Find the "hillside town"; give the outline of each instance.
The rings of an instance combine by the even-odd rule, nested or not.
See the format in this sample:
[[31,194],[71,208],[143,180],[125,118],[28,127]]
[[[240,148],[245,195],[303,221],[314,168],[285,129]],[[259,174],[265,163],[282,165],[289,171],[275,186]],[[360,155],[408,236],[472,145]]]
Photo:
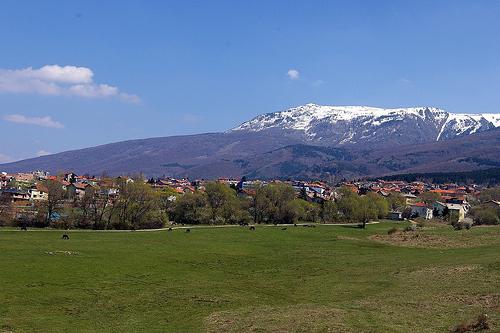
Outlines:
[[[189,194],[206,192],[206,185],[215,181],[203,180],[179,179],[167,177],[145,179],[139,176],[100,177],[70,173],[51,175],[43,170],[34,172],[9,174],[5,172],[0,173],[0,214],[4,223],[19,225],[35,219],[42,209],[47,221],[46,226],[62,217],[69,206],[81,208],[78,204],[93,198],[103,206],[102,216],[105,209],[111,209],[118,201],[127,184],[142,184],[154,192],[166,194],[166,201],[174,203],[178,197]],[[423,181],[407,182],[403,181],[365,180],[330,184],[320,181],[311,182],[296,180],[248,180],[244,177],[240,179],[219,178],[215,182],[233,190],[237,197],[244,200],[254,198],[258,189],[271,185],[281,184],[293,189],[295,198],[323,207],[325,202],[332,203],[338,202],[346,188],[358,197],[372,195],[389,200],[390,204],[386,212],[376,217],[392,220],[417,219],[433,220],[437,219],[460,222],[468,219],[472,206],[477,203],[481,193],[486,188],[475,184],[460,185],[454,184],[435,184]],[[497,213],[500,206],[500,201],[489,200],[480,204],[490,206]],[[172,213],[166,219],[171,223],[176,223]],[[47,210],[47,203],[58,195],[59,199],[49,205]],[[165,226],[161,222],[155,226]],[[210,223],[217,223],[214,219]],[[324,219],[323,222],[331,222]]]

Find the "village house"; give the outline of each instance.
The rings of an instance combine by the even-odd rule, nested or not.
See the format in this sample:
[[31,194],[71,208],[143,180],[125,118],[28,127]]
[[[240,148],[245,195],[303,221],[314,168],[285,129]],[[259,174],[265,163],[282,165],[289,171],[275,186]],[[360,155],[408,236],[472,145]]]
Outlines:
[[77,197],[81,199],[82,198],[83,198],[85,194],[87,189],[92,188],[92,186],[88,184],[82,183],[73,183],[66,186],[66,189],[68,193],[68,197],[73,198]]
[[467,213],[469,209],[469,206],[464,204],[450,203],[440,202],[438,201],[433,205],[434,211],[437,215],[442,216],[446,214],[453,215],[457,216],[458,220],[458,221],[462,221]]
[[411,210],[411,217],[415,218],[416,217],[420,217],[426,219],[432,219],[433,217],[433,210],[428,207],[425,203],[421,202],[414,204],[410,206]]
[[2,190],[0,194],[3,198],[5,198],[10,202],[15,204],[24,205],[28,204],[30,199],[30,195],[28,191],[23,189],[17,188],[7,188]]
[[48,200],[48,189],[40,183],[38,181],[37,184],[33,187],[29,189],[28,190],[29,195],[31,200]]

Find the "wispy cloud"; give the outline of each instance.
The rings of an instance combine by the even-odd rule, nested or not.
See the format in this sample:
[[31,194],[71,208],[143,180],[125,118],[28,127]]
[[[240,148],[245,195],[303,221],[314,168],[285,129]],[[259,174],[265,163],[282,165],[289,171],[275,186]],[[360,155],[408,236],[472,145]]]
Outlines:
[[287,76],[292,80],[298,80],[300,78],[300,74],[298,70],[294,69],[289,69],[287,73]]
[[34,125],[39,126],[51,128],[64,128],[63,124],[57,121],[53,120],[50,116],[38,117],[27,117],[23,115],[15,114],[10,114],[12,115],[7,115],[3,117],[4,120],[10,122],[22,124]]
[[95,83],[93,79],[94,74],[92,70],[86,67],[47,65],[37,69],[30,67],[19,69],[0,69],[0,92],[9,93],[28,93],[57,96],[62,95],[77,96],[87,98],[92,98],[115,97],[128,102],[139,102],[140,98],[136,95],[122,92],[116,87],[111,85]]

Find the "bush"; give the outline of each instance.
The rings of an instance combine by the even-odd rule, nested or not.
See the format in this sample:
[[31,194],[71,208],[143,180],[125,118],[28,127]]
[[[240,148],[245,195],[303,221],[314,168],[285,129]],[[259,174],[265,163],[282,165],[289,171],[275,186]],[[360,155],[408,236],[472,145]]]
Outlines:
[[387,233],[389,234],[387,235],[391,235],[398,232],[399,230],[399,229],[395,227],[391,227],[393,228],[389,229]]
[[404,229],[405,232],[412,232],[417,231],[417,225],[412,223],[413,224],[411,224]]
[[479,225],[496,225],[500,224],[500,218],[499,213],[495,209],[487,207],[486,207],[479,206],[474,208],[472,212],[473,218],[475,223]]
[[465,322],[460,324],[450,331],[453,333],[459,333],[474,332],[491,329],[490,328],[490,326],[488,322],[488,317],[486,314],[482,314],[477,317],[475,321],[469,323],[465,323]]
[[465,229],[469,230],[472,227],[473,223],[472,219],[468,218],[467,218],[460,221],[452,222],[452,225],[455,230],[460,230]]

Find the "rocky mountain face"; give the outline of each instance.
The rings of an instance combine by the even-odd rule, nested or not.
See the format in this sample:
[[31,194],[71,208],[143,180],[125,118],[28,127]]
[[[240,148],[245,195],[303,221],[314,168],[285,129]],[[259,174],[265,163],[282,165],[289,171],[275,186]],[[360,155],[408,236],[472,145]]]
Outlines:
[[330,146],[366,144],[380,146],[399,144],[411,144],[443,140],[484,131],[500,126],[500,114],[453,114],[437,108],[426,107],[387,109],[359,106],[323,106],[315,104],[307,104],[283,111],[261,115],[231,130],[233,132],[272,132],[303,139],[307,143]]
[[116,175],[143,173],[147,176],[164,176],[199,178],[235,177],[248,176],[252,178],[287,178],[332,179],[382,175],[407,172],[456,171],[467,171],[500,166],[500,127],[500,115],[496,114],[454,114],[435,108],[382,109],[366,107],[337,107],[308,104],[280,112],[261,115],[227,132],[133,140],[66,152],[0,165],[0,171],[15,172],[42,169],[54,174],[63,171],[71,171],[81,174],[87,173],[97,175],[104,173]]

